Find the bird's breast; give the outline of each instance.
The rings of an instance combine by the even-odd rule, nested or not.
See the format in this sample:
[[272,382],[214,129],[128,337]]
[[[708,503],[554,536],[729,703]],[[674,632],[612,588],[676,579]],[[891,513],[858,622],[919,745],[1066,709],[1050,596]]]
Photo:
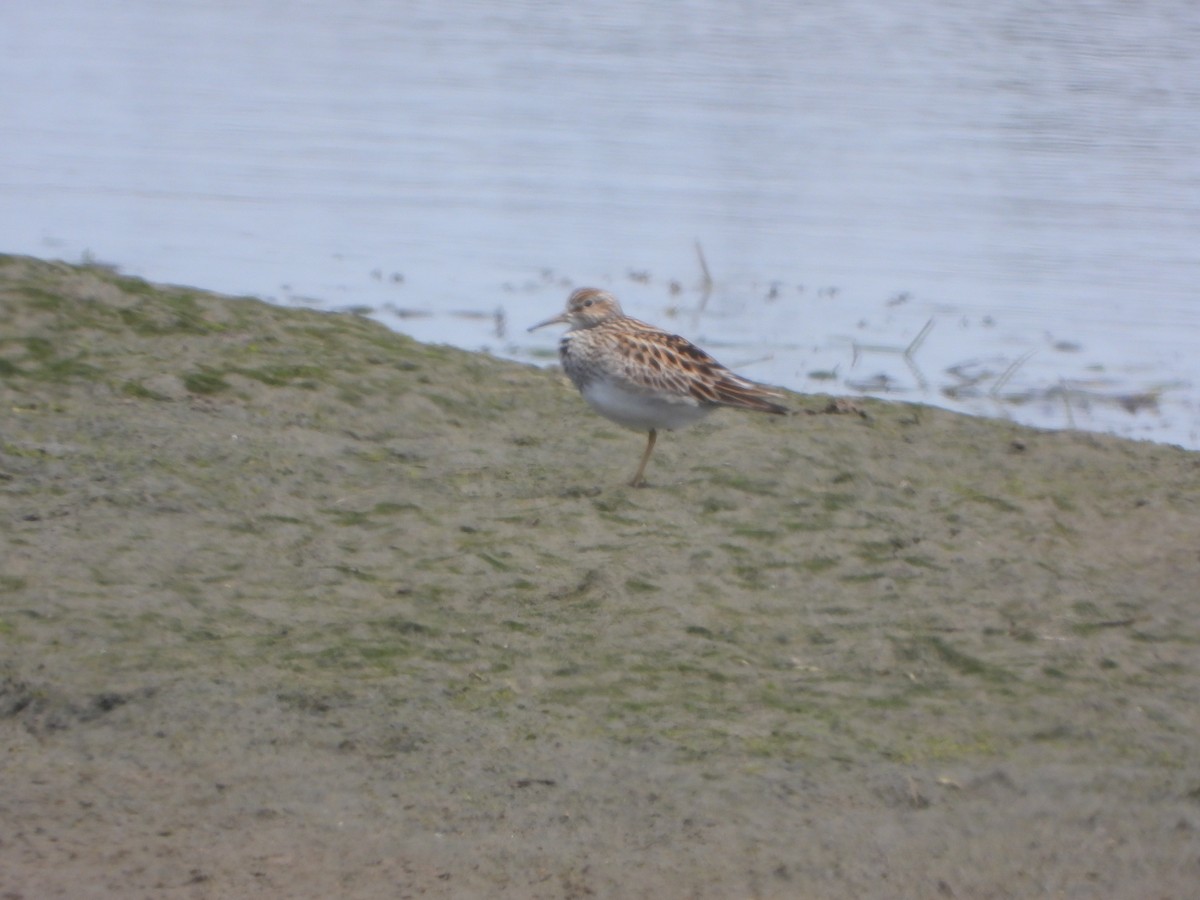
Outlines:
[[599,377],[582,382],[576,381],[585,400],[598,413],[625,427],[640,431],[655,429],[671,430],[686,427],[704,418],[713,408],[701,404],[689,396],[669,396],[630,390],[610,379]]

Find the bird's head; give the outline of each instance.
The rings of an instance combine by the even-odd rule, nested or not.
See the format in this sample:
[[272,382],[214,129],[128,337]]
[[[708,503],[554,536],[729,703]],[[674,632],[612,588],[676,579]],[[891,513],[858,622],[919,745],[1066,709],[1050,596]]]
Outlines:
[[564,312],[531,327],[529,331],[553,324],[568,324],[572,330],[589,328],[615,317],[623,316],[623,312],[617,299],[606,291],[594,288],[579,288],[570,295]]

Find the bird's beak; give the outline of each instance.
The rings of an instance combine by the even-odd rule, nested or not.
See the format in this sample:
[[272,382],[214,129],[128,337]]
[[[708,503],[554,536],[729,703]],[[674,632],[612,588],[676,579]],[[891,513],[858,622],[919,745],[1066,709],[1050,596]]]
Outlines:
[[530,332],[552,324],[563,324],[569,321],[566,313],[565,312],[546,320],[538,324],[532,326],[526,331]]

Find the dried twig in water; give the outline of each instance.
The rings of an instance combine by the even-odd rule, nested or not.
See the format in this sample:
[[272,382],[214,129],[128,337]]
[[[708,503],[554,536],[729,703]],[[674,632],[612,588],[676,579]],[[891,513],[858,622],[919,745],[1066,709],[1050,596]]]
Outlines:
[[863,354],[869,352],[892,354],[901,356],[916,380],[921,390],[928,390],[929,384],[915,360],[915,355],[934,326],[934,319],[930,318],[906,348],[874,344],[861,344],[856,341],[851,340],[852,352],[851,368],[855,367]]
[[1075,421],[1069,395],[1070,391],[1065,381],[1059,378],[1059,386],[1063,402],[1069,425],[1069,427],[1073,429],[1077,427]]
[[702,274],[701,287],[706,296],[712,290],[713,284],[713,280],[707,264],[703,249],[698,239],[694,242]]
[[993,398],[997,398],[1000,392],[1004,386],[1023,365],[1027,361],[1036,353],[1036,350],[1030,350],[1012,363],[1001,375],[996,381],[989,392]]
[[934,319],[931,317],[913,340],[904,351],[904,356],[911,360],[934,326]]
[[702,274],[701,291],[701,299],[696,311],[697,318],[704,311],[711,294],[713,286],[713,280],[701,245],[698,239],[694,242]]

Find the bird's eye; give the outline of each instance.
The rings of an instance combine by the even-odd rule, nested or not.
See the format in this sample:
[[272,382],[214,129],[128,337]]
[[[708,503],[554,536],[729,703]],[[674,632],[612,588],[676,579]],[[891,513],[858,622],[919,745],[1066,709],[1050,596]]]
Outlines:
[[583,305],[586,307],[589,307],[593,305],[594,301],[595,300],[589,298],[589,299],[585,300]]

